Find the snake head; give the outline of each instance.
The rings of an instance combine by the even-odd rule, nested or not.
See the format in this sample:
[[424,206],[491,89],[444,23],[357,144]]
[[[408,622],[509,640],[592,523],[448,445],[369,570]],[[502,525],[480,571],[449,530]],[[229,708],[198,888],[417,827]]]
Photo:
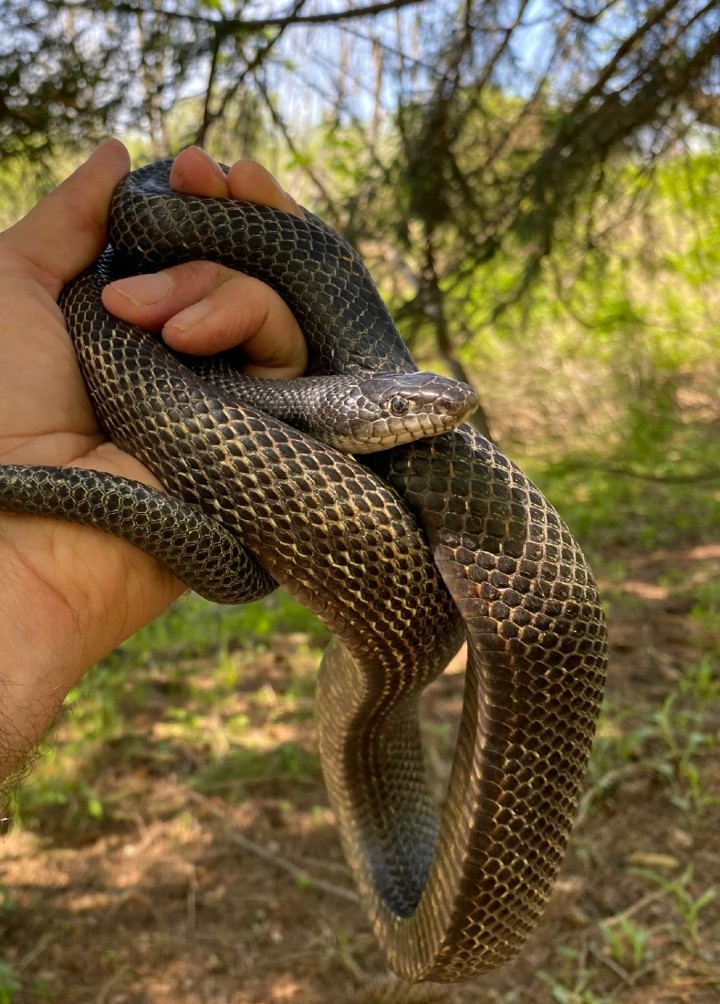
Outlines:
[[371,453],[451,431],[479,406],[477,395],[469,385],[431,372],[411,372],[407,373],[381,373],[358,377],[356,387],[348,399],[346,414],[347,443],[335,443],[339,449],[353,453]]

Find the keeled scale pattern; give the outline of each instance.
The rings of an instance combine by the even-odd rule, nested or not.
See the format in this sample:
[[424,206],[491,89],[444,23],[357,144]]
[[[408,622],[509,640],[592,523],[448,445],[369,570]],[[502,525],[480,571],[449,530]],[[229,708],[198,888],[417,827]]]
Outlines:
[[[579,547],[555,511],[521,471],[470,427],[464,426],[454,434],[400,448],[390,456],[379,455],[375,465],[393,486],[401,486],[412,509],[422,514],[435,559],[466,626],[469,648],[463,711],[437,854],[415,914],[399,924],[381,904],[375,905],[377,935],[388,937],[396,953],[395,965],[409,978],[463,979],[472,971],[501,964],[518,951],[542,911],[563,857],[602,698],[606,664],[606,631],[595,582]],[[454,899],[446,897],[448,887],[457,890]]]
[[276,588],[276,583],[247,553],[237,539],[220,524],[209,520],[199,511],[142,483],[118,477],[112,479],[112,491],[108,491],[108,476],[90,469],[0,465],[0,510],[53,517],[92,526],[125,539],[142,549],[147,550],[188,586],[214,602],[240,604],[257,599]]
[[[194,375],[149,337],[107,319],[98,305],[102,276],[90,275],[67,289],[64,304],[94,406],[113,439],[151,467],[172,493],[215,519],[336,634],[321,667],[318,702],[321,751],[328,788],[364,905],[390,965],[405,979],[460,980],[505,961],[518,951],[543,906],[562,858],[595,725],[605,669],[605,630],[594,581],[574,540],[545,499],[504,456],[468,428],[380,456],[373,465],[406,500],[424,527],[435,557],[395,492],[365,468],[250,408],[240,407]],[[304,223],[266,209],[168,195],[166,162],[137,172],[116,195],[113,241],[151,270],[173,261],[204,257],[236,265],[276,286],[298,316],[310,342],[313,372],[409,371],[413,364],[357,255],[312,216]],[[417,693],[443,669],[465,628],[470,652],[458,745],[446,803],[440,816],[425,783],[416,712]]]

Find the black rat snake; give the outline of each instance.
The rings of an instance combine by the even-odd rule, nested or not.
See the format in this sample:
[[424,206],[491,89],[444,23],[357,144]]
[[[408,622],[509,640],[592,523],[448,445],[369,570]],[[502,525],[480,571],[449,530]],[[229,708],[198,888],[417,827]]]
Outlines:
[[[562,860],[596,723],[605,673],[607,638],[595,583],[582,553],[556,512],[510,460],[466,423],[457,430],[377,454],[365,466],[235,398],[230,358],[215,369],[168,353],[158,339],[108,317],[99,305],[102,284],[120,269],[150,271],[181,261],[204,257],[237,267],[273,285],[293,308],[309,344],[312,374],[409,373],[416,369],[358,256],[315,217],[300,220],[264,207],[175,195],[168,188],[169,161],[135,171],[114,195],[111,244],[130,264],[110,256],[65,288],[61,301],[94,408],[114,442],[144,462],[161,479],[170,496],[89,471],[8,467],[0,470],[0,507],[92,523],[127,537],[166,563],[187,583],[207,596],[233,602],[261,595],[278,582],[322,619],[335,635],[323,659],[318,686],[320,750],[330,797],[365,910],[390,966],[405,980],[459,981],[506,961],[518,951],[539,916]],[[443,669],[464,638],[469,642],[464,701],[451,777],[441,813],[427,790],[416,707],[420,693]]]

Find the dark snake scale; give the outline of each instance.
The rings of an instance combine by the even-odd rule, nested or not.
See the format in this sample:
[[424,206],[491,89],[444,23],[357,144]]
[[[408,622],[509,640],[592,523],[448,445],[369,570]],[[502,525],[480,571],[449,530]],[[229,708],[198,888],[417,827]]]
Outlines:
[[[236,399],[226,380],[169,353],[157,339],[106,316],[99,303],[106,270],[147,271],[202,257],[240,268],[274,286],[294,310],[310,346],[311,373],[411,372],[416,369],[358,256],[317,218],[297,219],[263,207],[175,195],[168,190],[169,161],[130,174],[113,199],[111,243],[126,264],[111,259],[67,286],[61,301],[93,405],[108,436],[155,472],[172,497],[91,471],[0,468],[0,509],[42,513],[100,526],[153,553],[196,591],[220,601],[237,602],[261,595],[278,582],[324,621],[334,636],[321,663],[317,700],[321,758],[331,801],[364,908],[389,965],[405,980],[459,981],[503,963],[517,953],[539,917],[563,858],[594,733],[606,671],[606,631],[595,582],[581,551],[555,510],[510,460],[469,426],[356,461]],[[444,804],[438,809],[428,789],[419,734],[418,702],[421,692],[445,667],[464,639],[469,644],[464,699],[452,771]]]

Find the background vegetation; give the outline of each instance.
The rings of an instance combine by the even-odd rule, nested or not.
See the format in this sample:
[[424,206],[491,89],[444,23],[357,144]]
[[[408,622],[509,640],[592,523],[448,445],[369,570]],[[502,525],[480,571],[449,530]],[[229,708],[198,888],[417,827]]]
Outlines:
[[[140,162],[197,141],[226,161],[253,155],[273,168],[286,186],[360,245],[418,360],[470,379],[482,397],[481,425],[540,482],[590,552],[606,598],[612,646],[608,697],[573,846],[549,913],[516,965],[433,998],[388,986],[342,867],[313,744],[312,689],[324,633],[284,596],[241,610],[219,610],[189,598],[104,661],[72,697],[49,754],[21,796],[22,824],[0,850],[0,1002],[435,1000],[578,1004],[703,1004],[720,998],[720,768],[716,751],[720,732],[720,477],[718,380],[720,376],[720,13],[715,2],[590,0],[436,0],[351,5],[323,0],[290,3],[0,0],[0,179],[7,222],[60,177],[105,132],[119,133]],[[426,702],[430,772],[442,791],[463,678],[453,666]]]

